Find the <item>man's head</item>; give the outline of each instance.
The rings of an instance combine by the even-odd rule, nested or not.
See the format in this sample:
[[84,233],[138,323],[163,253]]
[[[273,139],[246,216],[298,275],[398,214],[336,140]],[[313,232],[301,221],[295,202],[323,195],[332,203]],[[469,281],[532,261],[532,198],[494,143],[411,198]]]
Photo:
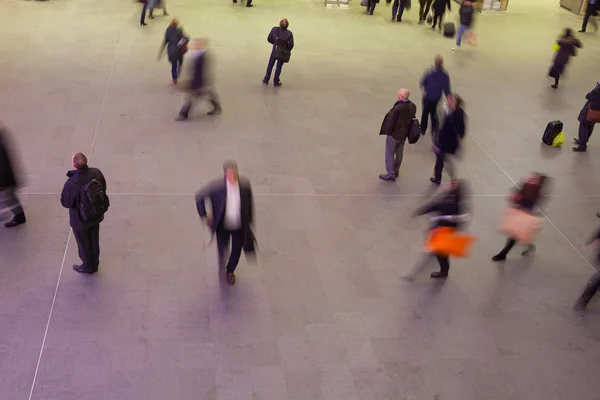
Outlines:
[[289,21],[285,18],[284,18],[280,21],[279,25],[282,30],[287,30],[289,26]]
[[223,164],[223,168],[226,180],[231,184],[237,183],[238,179],[238,169],[237,164],[233,161],[229,160],[231,161],[227,161]]
[[177,18],[173,18],[170,23],[169,25],[174,27],[178,27],[179,25],[179,20]]
[[194,38],[192,42],[191,49],[194,50],[201,51],[206,49],[207,45],[207,39],[203,38]]
[[405,88],[402,88],[398,90],[397,95],[398,100],[408,100],[410,95],[410,94],[409,90]]
[[449,106],[451,110],[455,110],[463,105],[463,101],[461,97],[458,95],[453,93],[448,96],[447,99],[448,106]]
[[441,70],[443,67],[443,58],[441,55],[437,54],[434,58],[434,66],[436,70]]
[[88,162],[87,158],[83,153],[79,152],[75,154],[74,154],[72,158],[72,164],[74,168],[78,170],[87,167],[87,162]]

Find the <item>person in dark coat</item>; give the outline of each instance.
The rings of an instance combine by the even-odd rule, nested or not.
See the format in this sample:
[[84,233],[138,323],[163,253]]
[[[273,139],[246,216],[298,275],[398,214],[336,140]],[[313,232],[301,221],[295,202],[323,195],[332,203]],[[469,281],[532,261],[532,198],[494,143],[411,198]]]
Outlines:
[[427,130],[428,124],[428,119],[431,118],[431,122],[432,134],[437,134],[438,130],[437,108],[443,93],[447,96],[450,94],[450,78],[443,66],[443,59],[441,55],[436,55],[434,59],[434,64],[433,68],[428,70],[421,80],[420,84],[423,91],[423,106],[421,118],[421,129],[424,135]]
[[456,47],[452,49],[454,51],[460,49],[462,38],[465,33],[471,29],[473,22],[474,15],[475,9],[473,2],[466,0],[462,0],[459,11],[460,24],[457,31],[456,36]]
[[282,85],[280,78],[283,64],[289,62],[291,56],[291,52],[294,46],[294,40],[293,33],[288,29],[289,25],[289,21],[285,18],[280,21],[279,25],[272,28],[268,35],[267,40],[272,45],[272,49],[265,75],[263,79],[263,84],[268,85],[275,63],[276,67],[274,79],[274,86],[278,87]]
[[[518,187],[509,197],[509,201],[513,207],[530,214],[534,213],[536,207],[539,206],[541,198],[544,194],[544,190],[548,180],[546,176],[538,173],[534,173],[523,182]],[[505,246],[497,255],[492,257],[492,261],[497,262],[505,260],[507,255],[517,242],[515,238],[508,237]],[[522,252],[522,256],[530,256],[535,250],[535,246],[531,244]]]
[[146,26],[147,24],[145,21],[146,14],[148,6],[148,1],[150,0],[138,0],[139,2],[143,4],[140,18],[140,25],[142,26]]
[[368,15],[373,15],[374,10],[376,6],[379,2],[379,0],[368,0],[365,13]]
[[[466,190],[466,184],[462,181],[458,180],[454,180],[449,183],[448,187],[440,196],[416,210],[413,214],[413,218],[418,216],[433,213],[438,215],[432,218],[432,224],[430,231],[440,227],[449,227],[457,229],[461,229],[468,218],[467,211],[468,207],[464,199],[467,195]],[[428,254],[423,263],[423,265],[427,262],[431,256],[435,256],[440,266],[440,271],[431,273],[431,278],[444,278],[448,276],[450,265],[449,256],[441,254]]]
[[[73,265],[73,269],[79,273],[92,274],[98,272],[100,251],[99,240],[99,230],[100,224],[104,219],[104,214],[101,214],[94,218],[86,220],[82,217],[80,208],[82,187],[92,180],[98,180],[106,194],[106,181],[101,171],[96,168],[92,168],[88,166],[88,161],[85,155],[81,153],[76,153],[72,159],[72,165],[75,168],[67,173],[68,179],[65,183],[61,195],[60,200],[62,206],[69,209],[69,214],[70,224],[78,246],[79,256],[83,263],[79,265]],[[108,207],[108,197],[106,197],[106,206]]]
[[176,120],[181,121],[187,120],[193,104],[197,99],[204,96],[208,96],[213,108],[207,115],[218,115],[222,113],[222,108],[218,100],[217,94],[212,86],[211,78],[209,68],[210,58],[207,54],[206,45],[206,39],[195,39],[192,44],[192,50],[189,55],[190,63],[190,80],[186,87],[187,95],[186,101],[182,107]]
[[[591,277],[582,294],[575,303],[573,307],[574,310],[582,312],[586,309],[589,302],[597,293],[600,289],[600,275],[596,270]],[[600,250],[600,229],[597,229],[585,246],[586,250],[595,247]],[[596,263],[600,265],[600,251],[598,251],[596,258]]]
[[181,71],[183,64],[183,58],[186,51],[189,38],[184,35],[182,30],[179,26],[179,22],[175,17],[166,29],[164,39],[159,52],[158,59],[160,60],[166,46],[167,50],[168,58],[171,65],[172,84],[174,85],[178,84],[178,77]]
[[163,11],[163,16],[168,16],[165,0],[149,0],[149,4],[148,6],[149,10],[148,15],[150,19],[154,19],[153,13],[155,8],[161,8]]
[[5,223],[5,227],[10,228],[26,223],[25,214],[21,204],[16,194],[16,191],[20,183],[17,175],[13,157],[14,151],[9,140],[8,133],[6,129],[0,125],[0,209],[4,208],[11,211],[13,215],[11,221]]
[[444,163],[447,162],[449,175],[452,180],[456,179],[453,163],[448,157],[455,155],[459,151],[461,144],[466,132],[466,115],[462,107],[463,102],[459,95],[453,94],[448,97],[449,113],[445,120],[442,128],[435,139],[433,148],[436,156],[436,162],[434,168],[434,176],[429,180],[433,183],[439,185],[441,182]]
[[[583,20],[582,27],[580,31],[578,32],[583,33],[587,32],[586,31],[587,25],[589,20],[591,16],[595,16],[598,15],[598,0],[589,0]],[[596,32],[597,30],[597,21],[593,20],[593,24],[595,29]]]
[[432,6],[433,12],[433,16],[432,29],[435,29],[437,23],[440,31],[441,32],[443,24],[443,18],[445,13],[446,7],[449,12],[451,11],[451,0],[434,0]]
[[[250,183],[247,179],[239,177],[237,165],[230,161],[224,164],[224,178],[218,179],[209,184],[196,193],[196,205],[200,218],[206,222],[213,236],[216,235],[219,261],[221,267],[224,263],[225,250],[231,239],[231,251],[226,267],[226,276],[229,284],[233,285],[236,281],[234,272],[238,264],[243,249],[247,253],[254,253],[255,240],[252,229],[254,210],[254,201]],[[206,208],[206,201],[210,202],[212,214],[208,214]]]
[[593,90],[586,95],[587,100],[580,112],[578,118],[579,123],[578,138],[573,140],[577,146],[573,148],[573,151],[580,152],[585,152],[587,149],[587,143],[594,129],[595,123],[587,120],[587,114],[589,109],[596,110],[600,110],[600,82],[598,82]]
[[397,96],[398,100],[384,118],[380,131],[380,135],[386,135],[385,163],[386,169],[386,174],[379,175],[379,179],[394,182],[399,174],[399,170],[402,162],[404,146],[409,133],[412,122],[416,114],[416,105],[409,100],[409,91],[402,87],[398,92]]
[[564,70],[569,61],[569,58],[576,55],[576,48],[582,48],[582,43],[575,36],[571,28],[565,28],[563,35],[557,42],[559,48],[554,58],[553,64],[550,69],[548,75],[553,78],[554,78],[555,82],[551,87],[557,89],[560,77],[564,72]]
[[406,9],[410,9],[410,0],[394,0],[392,6],[392,22],[396,21],[398,22],[402,22],[402,17],[405,10]]
[[426,19],[433,1],[434,0],[419,0],[420,5],[419,16],[419,24],[422,24]]

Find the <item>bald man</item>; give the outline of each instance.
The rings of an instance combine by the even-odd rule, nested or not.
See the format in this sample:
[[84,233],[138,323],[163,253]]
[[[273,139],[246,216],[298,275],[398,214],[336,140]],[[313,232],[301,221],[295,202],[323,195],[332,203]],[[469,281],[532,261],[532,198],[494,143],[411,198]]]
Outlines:
[[386,135],[385,162],[386,170],[386,174],[379,175],[379,179],[387,181],[394,182],[399,175],[399,170],[402,162],[404,145],[408,136],[412,122],[416,114],[416,105],[409,100],[410,93],[406,88],[400,88],[397,94],[397,100],[391,110],[387,113],[381,126],[380,135]]
[[288,29],[289,25],[289,21],[285,18],[280,21],[279,26],[277,26],[272,28],[266,40],[273,45],[265,76],[263,80],[263,84],[268,85],[274,65],[277,64],[274,79],[274,86],[278,87],[282,85],[280,80],[280,76],[283,64],[289,62],[291,56],[291,52],[294,46],[294,40],[292,32]]
[[109,206],[109,202],[106,192],[106,181],[100,169],[89,167],[87,157],[82,153],[76,153],[72,158],[73,169],[67,173],[68,179],[64,185],[61,195],[61,202],[62,206],[69,209],[70,222],[77,244],[82,264],[72,266],[75,271],[86,274],[93,274],[98,271],[100,250],[99,245],[99,227]]

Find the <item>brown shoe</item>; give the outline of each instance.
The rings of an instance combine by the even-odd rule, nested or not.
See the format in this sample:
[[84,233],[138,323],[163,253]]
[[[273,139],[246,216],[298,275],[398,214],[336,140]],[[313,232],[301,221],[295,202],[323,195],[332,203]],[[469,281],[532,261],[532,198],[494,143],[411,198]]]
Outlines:
[[227,275],[227,280],[230,285],[234,285],[236,280],[235,276],[233,272],[228,272]]

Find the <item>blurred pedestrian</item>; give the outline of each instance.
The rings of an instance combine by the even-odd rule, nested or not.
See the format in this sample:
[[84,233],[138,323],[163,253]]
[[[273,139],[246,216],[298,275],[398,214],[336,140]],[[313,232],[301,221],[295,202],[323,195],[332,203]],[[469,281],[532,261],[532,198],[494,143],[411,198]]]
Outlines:
[[437,135],[438,129],[438,125],[437,110],[438,104],[443,94],[450,95],[450,78],[443,66],[443,59],[441,55],[434,56],[434,66],[426,72],[421,80],[420,84],[423,91],[423,106],[421,118],[421,129],[424,135],[427,130],[428,124],[428,119],[431,118],[432,133]]
[[142,4],[142,9],[140,19],[140,25],[142,26],[146,26],[147,24],[145,21],[146,14],[148,6],[148,1],[150,0],[138,0],[140,4],[141,2]]
[[213,108],[207,115],[217,115],[222,113],[222,108],[220,104],[211,79],[210,62],[210,58],[207,54],[208,52],[206,39],[194,39],[192,43],[192,50],[189,55],[190,63],[190,79],[185,90],[188,91],[186,100],[180,111],[176,120],[179,121],[187,120],[193,104],[198,98],[208,96]]
[[[593,297],[600,289],[600,274],[596,271],[592,276],[589,281],[580,297],[576,302],[573,307],[575,311],[584,311],[587,306],[589,302]],[[597,229],[596,231],[584,247],[587,249],[590,249],[594,247],[598,250],[600,250],[600,229]],[[600,262],[600,251],[597,252],[596,259],[596,263],[599,264]],[[600,215],[596,214],[599,218]]]
[[447,7],[449,13],[451,10],[451,0],[434,0],[432,6],[433,10],[433,14],[432,29],[435,29],[437,23],[440,33],[443,26],[443,18]]
[[[511,207],[531,215],[533,215],[536,207],[539,206],[541,198],[542,198],[547,180],[547,176],[537,173],[535,173],[530,176],[513,191],[509,197],[509,202]],[[492,257],[492,261],[497,262],[505,260],[509,252],[517,242],[517,239],[513,237],[508,237],[504,248],[499,253]],[[526,249],[522,252],[522,256],[527,256],[532,255],[535,251],[535,245],[528,243]]]
[[6,129],[0,125],[0,207],[11,212],[13,218],[4,224],[8,229],[25,223],[26,219],[24,211],[16,193],[20,183],[17,174],[14,156],[15,156],[14,149],[9,141],[8,133]]
[[110,204],[106,191],[106,181],[100,169],[89,167],[87,157],[81,153],[76,153],[72,158],[72,164],[75,169],[67,173],[68,179],[65,183],[60,198],[62,206],[69,209],[70,224],[77,243],[82,264],[73,266],[74,270],[80,273],[93,274],[98,271],[100,250],[99,241],[99,227]]
[[171,65],[172,84],[175,85],[178,83],[178,77],[181,72],[183,64],[183,59],[184,55],[187,51],[187,49],[189,38],[185,36],[182,29],[179,25],[179,19],[174,18],[166,29],[164,39],[159,51],[158,59],[160,60],[166,46],[167,50],[168,58]]
[[283,64],[289,62],[291,56],[291,52],[294,46],[294,39],[293,34],[289,29],[289,21],[285,18],[279,22],[279,25],[272,28],[267,38],[268,42],[273,45],[265,76],[263,79],[263,84],[268,85],[274,65],[276,64],[274,79],[274,86],[278,87],[282,85],[280,78]]
[[373,15],[373,13],[377,4],[379,3],[379,0],[367,0],[367,4],[365,13],[368,15]]
[[[253,7],[252,0],[247,0],[246,5],[246,7]],[[238,0],[233,0],[234,5],[235,4],[238,3]]]
[[406,9],[410,9],[411,7],[411,0],[394,0],[392,6],[392,21],[393,23],[396,19],[397,22],[402,22],[402,17],[405,10]]
[[436,162],[434,168],[434,174],[430,181],[438,186],[441,182],[443,169],[445,162],[448,167],[448,172],[452,180],[457,179],[454,163],[450,158],[458,152],[466,132],[466,115],[462,107],[463,103],[462,98],[455,94],[450,94],[447,99],[448,107],[448,114],[440,131],[434,141],[433,149],[436,156]]
[[148,9],[149,7],[149,17],[150,19],[154,19],[153,12],[155,8],[161,8],[163,11],[163,16],[168,16],[168,13],[167,13],[165,0],[148,0],[149,2]]
[[[590,17],[595,17],[598,13],[598,0],[589,0],[587,6],[586,11],[584,16],[581,30],[578,32],[583,33],[585,33],[587,28],[588,20],[589,22]],[[593,19],[592,22],[594,26],[595,31],[597,31],[597,21]]]
[[456,36],[456,46],[451,50],[459,50],[461,45],[463,35],[471,29],[473,21],[474,15],[475,10],[473,2],[466,0],[462,0],[459,11],[460,23]]
[[580,40],[576,38],[572,29],[570,28],[565,28],[563,35],[557,40],[558,49],[554,58],[553,64],[550,69],[548,75],[553,78],[554,78],[555,82],[551,87],[556,89],[558,86],[560,76],[564,73],[564,70],[569,61],[569,58],[576,55],[576,48],[581,48],[582,44]]
[[421,24],[426,20],[430,10],[433,0],[419,0],[420,5],[419,16],[419,22],[417,23]]
[[380,135],[386,135],[385,158],[386,174],[378,175],[381,180],[394,182],[399,175],[399,170],[402,162],[404,146],[413,120],[416,114],[416,105],[409,100],[410,92],[404,88],[400,88],[397,94],[397,100],[393,107],[386,115],[383,121],[380,131]]
[[[255,250],[255,240],[252,229],[254,210],[254,201],[250,182],[246,179],[239,176],[236,162],[229,161],[224,164],[224,178],[217,179],[196,193],[196,202],[197,210],[202,220],[206,222],[213,236],[216,235],[219,264],[221,268],[225,263],[225,251],[231,239],[231,249],[228,261],[226,265],[226,277],[229,284],[235,284],[235,270],[239,262],[242,250],[247,254],[253,254]],[[212,213],[207,213],[206,204],[209,200]]]
[[573,148],[573,151],[580,152],[585,152],[587,149],[587,144],[592,134],[596,122],[600,122],[593,118],[593,115],[588,115],[590,110],[596,111],[600,112],[600,80],[594,89],[585,96],[587,100],[580,112],[578,118],[579,123],[578,138],[574,139],[574,142],[577,146]]
[[[430,233],[438,228],[445,227],[460,230],[468,219],[467,209],[468,209],[465,199],[467,195],[466,190],[466,184],[462,181],[453,179],[438,197],[416,210],[413,214],[413,218],[419,216],[431,213],[437,214],[431,219],[433,223],[430,229]],[[425,258],[415,270],[418,271],[428,262],[431,257],[436,257],[440,266],[440,271],[431,273],[431,278],[444,278],[448,276],[450,265],[449,256],[445,254],[433,253],[428,253]],[[409,280],[414,277],[415,273],[408,276]]]

